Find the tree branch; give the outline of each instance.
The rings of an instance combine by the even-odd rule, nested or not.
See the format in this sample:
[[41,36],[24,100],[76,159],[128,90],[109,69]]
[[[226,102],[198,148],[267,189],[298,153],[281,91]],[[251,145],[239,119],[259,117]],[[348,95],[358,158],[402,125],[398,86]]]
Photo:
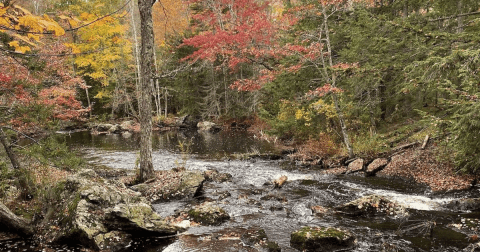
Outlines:
[[467,13],[455,15],[447,17],[440,18],[428,20],[428,22],[432,22],[444,20],[451,19],[459,17],[474,15],[476,15],[480,14],[480,11],[475,12]]

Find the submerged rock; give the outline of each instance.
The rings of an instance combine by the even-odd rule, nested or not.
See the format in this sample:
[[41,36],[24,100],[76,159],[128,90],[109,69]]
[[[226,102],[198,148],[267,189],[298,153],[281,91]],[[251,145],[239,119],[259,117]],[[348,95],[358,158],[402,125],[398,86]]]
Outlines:
[[248,230],[244,233],[242,234],[241,239],[241,240],[245,245],[256,248],[260,251],[271,252],[279,252],[282,250],[276,242],[269,241],[269,240],[264,230],[262,229],[256,230],[258,229],[254,229],[252,230]]
[[400,204],[394,201],[390,200],[383,196],[375,195],[369,195],[355,200],[335,208],[338,214],[339,213],[356,216],[360,216],[362,215],[366,216],[371,215],[377,215],[381,214],[393,217],[401,217],[409,215],[406,208]]
[[210,202],[206,202],[196,206],[186,211],[190,219],[194,221],[203,225],[218,225],[231,218],[226,211],[220,207]]
[[[50,242],[66,242],[71,241],[96,250],[108,249],[114,251],[116,247],[111,244],[118,244],[117,249],[130,242],[131,235],[164,235],[173,234],[184,229],[168,225],[160,216],[156,214],[148,201],[138,193],[127,188],[120,182],[101,179],[93,170],[85,170],[73,176],[68,177],[65,183],[60,185],[58,189],[63,190],[62,195],[65,203],[61,206],[51,206],[58,210],[43,221],[46,233],[44,235]],[[58,223],[58,225],[51,225],[51,223]]]
[[350,249],[354,247],[356,242],[356,238],[347,230],[343,230],[338,228],[330,227],[303,227],[303,228],[292,233],[291,236],[290,245],[295,248],[301,251],[329,252],[339,250]]
[[459,199],[453,200],[446,204],[446,207],[451,210],[456,211],[476,211],[480,210],[480,198],[466,198],[462,199]]

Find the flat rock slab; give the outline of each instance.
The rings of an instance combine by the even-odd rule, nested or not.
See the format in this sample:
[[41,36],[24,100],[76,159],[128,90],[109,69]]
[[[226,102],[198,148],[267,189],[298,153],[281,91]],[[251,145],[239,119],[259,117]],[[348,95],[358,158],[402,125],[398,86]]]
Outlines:
[[291,236],[290,244],[292,247],[302,251],[311,252],[309,251],[322,252],[328,252],[353,248],[355,246],[356,240],[355,236],[351,232],[347,230],[331,227],[304,227],[292,233]]
[[363,170],[364,166],[364,160],[360,158],[359,158],[348,164],[348,167],[347,172],[355,172]]
[[388,159],[384,158],[378,158],[368,165],[366,169],[366,173],[368,176],[372,176],[383,169],[388,165]]

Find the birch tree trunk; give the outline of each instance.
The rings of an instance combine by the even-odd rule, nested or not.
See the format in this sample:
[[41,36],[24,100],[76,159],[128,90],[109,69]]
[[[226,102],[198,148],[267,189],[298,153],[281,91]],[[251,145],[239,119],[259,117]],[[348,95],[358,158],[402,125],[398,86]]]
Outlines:
[[155,177],[152,161],[152,107],[151,96],[153,76],[154,56],[154,39],[152,13],[152,7],[156,0],[138,0],[138,6],[140,14],[141,26],[141,46],[140,69],[141,69],[139,110],[140,120],[141,139],[140,142],[140,171],[138,175],[138,181],[142,182]]
[[[348,152],[349,157],[352,158],[354,157],[353,149],[350,143],[348,132],[346,126],[343,112],[340,107],[337,94],[333,93],[332,95],[333,97],[335,109],[338,115],[339,120],[341,128],[343,139]],[[324,5],[322,5],[323,10],[324,24],[326,39],[325,37],[327,47],[328,55],[328,63],[330,68],[333,68],[332,52],[329,34],[328,19],[328,15],[326,15],[326,9]],[[332,71],[331,78],[331,85],[334,89],[336,86],[336,73]],[[326,66],[324,63],[324,69]]]

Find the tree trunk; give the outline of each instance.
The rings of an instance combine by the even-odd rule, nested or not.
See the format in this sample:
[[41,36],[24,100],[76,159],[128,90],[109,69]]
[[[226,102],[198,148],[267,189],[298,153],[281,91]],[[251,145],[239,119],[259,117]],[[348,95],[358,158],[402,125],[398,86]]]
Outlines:
[[6,227],[8,229],[25,236],[29,236],[33,234],[33,231],[27,220],[23,218],[17,216],[13,213],[4,204],[0,202],[0,223],[2,227]]
[[[459,33],[463,32],[463,23],[464,17],[462,16],[458,16],[457,19],[458,24],[457,33]],[[458,14],[458,15],[462,14],[463,10],[463,4],[462,0],[458,0],[457,4]]]
[[7,155],[14,169],[20,169],[20,165],[17,159],[15,154],[12,149],[10,143],[9,145],[8,140],[6,135],[4,132],[2,127],[0,127],[0,141],[2,145],[3,145]]
[[153,23],[152,16],[152,7],[156,0],[138,0],[138,6],[140,14],[141,26],[141,48],[140,67],[141,71],[140,86],[140,99],[139,104],[140,126],[141,133],[140,148],[140,170],[138,180],[142,182],[155,177],[152,161],[152,108],[151,93],[152,89],[154,56],[153,50],[154,44]]
[[[341,110],[336,93],[332,93],[335,109],[338,115],[339,120],[341,128],[343,139],[348,152],[349,158],[353,158],[354,156],[353,147],[351,146],[347,129],[345,122],[343,111]],[[324,14],[324,23],[327,47],[329,59],[329,67],[331,68],[333,65],[331,44],[330,41],[328,23],[328,15]],[[331,82],[331,86],[335,88],[336,86],[336,73],[332,72]],[[327,13],[326,12],[326,8],[322,5],[323,9],[323,13]],[[325,64],[323,68],[326,68]]]

